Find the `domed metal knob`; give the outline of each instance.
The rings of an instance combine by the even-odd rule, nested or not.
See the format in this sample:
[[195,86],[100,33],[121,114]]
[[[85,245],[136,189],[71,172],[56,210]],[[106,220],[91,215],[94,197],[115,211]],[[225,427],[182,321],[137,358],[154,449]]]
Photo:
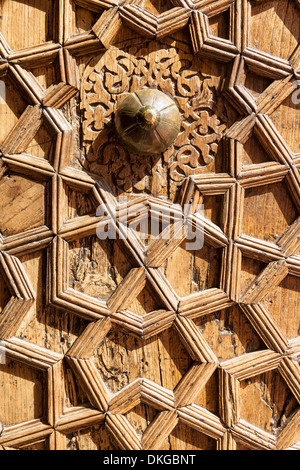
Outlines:
[[116,111],[115,122],[116,129],[121,143],[126,149],[135,154],[147,156],[164,152],[175,142],[180,130],[181,120],[179,111],[174,101],[169,96],[158,90],[154,89],[143,89],[126,97]]

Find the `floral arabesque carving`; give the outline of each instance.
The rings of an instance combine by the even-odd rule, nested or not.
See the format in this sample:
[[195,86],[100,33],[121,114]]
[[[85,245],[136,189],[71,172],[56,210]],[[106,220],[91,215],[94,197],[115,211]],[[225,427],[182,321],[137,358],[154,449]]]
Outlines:
[[[96,173],[110,175],[113,184],[126,191],[145,191],[150,178],[155,174],[159,181],[157,185],[164,184],[163,172],[167,171],[175,185],[179,184],[188,176],[199,173],[203,167],[212,162],[216,155],[219,143],[226,126],[227,119],[222,109],[223,105],[218,98],[219,79],[201,72],[201,61],[192,55],[170,46],[159,47],[157,41],[140,46],[133,46],[125,50],[113,48],[92,60],[85,71],[81,85],[83,140],[89,169]],[[117,141],[113,127],[113,115],[118,105],[128,93],[132,93],[144,87],[156,88],[168,93],[175,99],[182,116],[182,126],[180,134],[172,147],[165,152],[163,156],[154,156],[149,159],[130,154]]]

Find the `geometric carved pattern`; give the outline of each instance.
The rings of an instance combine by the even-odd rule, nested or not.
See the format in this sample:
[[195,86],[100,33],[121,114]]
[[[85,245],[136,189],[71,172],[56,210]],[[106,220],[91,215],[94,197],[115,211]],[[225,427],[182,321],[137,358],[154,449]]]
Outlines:
[[[42,372],[46,378],[47,401],[45,416],[4,427],[0,437],[0,448],[27,448],[42,441],[52,450],[67,449],[69,435],[99,425],[104,426],[117,449],[131,450],[163,448],[179,423],[215,440],[218,450],[234,450],[241,446],[256,450],[299,449],[300,357],[300,336],[290,338],[271,315],[266,300],[288,276],[300,277],[299,209],[300,205],[299,155],[295,155],[269,117],[294,91],[300,72],[300,45],[287,60],[256,49],[248,43],[248,30],[251,26],[251,6],[261,2],[232,0],[212,1],[172,0],[171,9],[155,14],[140,1],[120,3],[108,0],[69,0],[60,4],[57,42],[48,42],[13,51],[0,32],[0,79],[14,85],[28,105],[1,143],[1,179],[6,185],[5,196],[13,208],[12,175],[35,182],[44,216],[33,226],[0,235],[0,272],[11,295],[0,316],[0,350],[8,359]],[[234,107],[240,117],[220,130],[217,141],[222,141],[222,171],[212,169],[186,172],[178,184],[177,198],[164,198],[144,192],[129,198],[129,203],[117,199],[112,190],[100,176],[73,162],[76,149],[76,130],[70,118],[69,100],[77,100],[83,63],[107,49],[116,41],[124,25],[138,34],[139,41],[167,40],[189,26],[193,55],[223,64],[229,75],[217,92]],[[191,365],[174,388],[149,379],[146,373],[114,393],[110,391],[95,363],[95,355],[113,327],[143,342],[156,342],[159,334],[177,335],[191,359]],[[168,241],[160,232],[148,245],[136,231],[124,230],[122,215],[129,208],[134,223],[140,208],[150,207],[144,218],[158,211],[183,213],[186,226],[204,235],[204,245],[221,250],[220,284],[182,297],[177,294],[164,272],[164,262],[178,251],[188,235],[184,230],[178,238],[179,226],[174,223]],[[85,326],[62,351],[49,344],[42,346],[25,338],[27,315],[37,298],[21,260],[23,256],[47,250],[44,301],[59,316],[70,315],[82,320]],[[243,418],[242,399],[245,382],[278,371],[296,405],[284,423],[273,432],[259,427]],[[248,235],[244,222],[246,193],[249,189],[277,185],[285,186],[294,206],[296,218],[271,241]],[[219,357],[196,322],[237,305],[262,341],[264,348],[225,359]],[[95,279],[97,247],[86,248],[83,240],[92,240],[98,228],[111,223],[117,235],[109,250],[119,250],[124,260],[118,277],[116,258],[112,263],[115,276],[106,299],[72,285],[71,260],[76,267],[76,244],[87,254],[75,271],[80,281],[88,273]],[[45,122],[53,135],[54,151],[49,159],[26,152]],[[130,421],[129,415],[138,406],[150,406],[158,412],[141,435]],[[74,34],[71,30],[73,12],[84,7],[95,19],[89,32]],[[267,162],[245,164],[245,147],[254,137],[266,152]],[[49,86],[42,85],[32,71],[56,62],[59,79]],[[219,221],[197,212],[197,205],[204,203],[209,198],[222,198]],[[268,78],[272,83],[257,95],[251,94],[245,85],[248,70],[260,77]],[[158,305],[149,312],[135,312],[133,306],[147,287]],[[211,33],[211,23],[217,15],[229,14],[230,27],[226,38]],[[265,265],[241,288],[243,257]],[[66,407],[66,390],[69,385],[74,390],[78,385],[88,402]],[[217,412],[210,410],[201,393],[209,390],[214,379],[219,400]],[[129,56],[128,48],[119,46],[123,54],[120,61]],[[99,205],[107,211],[99,216],[94,209]],[[109,96],[103,103],[116,102],[116,97]],[[175,72],[172,80],[179,82]]]

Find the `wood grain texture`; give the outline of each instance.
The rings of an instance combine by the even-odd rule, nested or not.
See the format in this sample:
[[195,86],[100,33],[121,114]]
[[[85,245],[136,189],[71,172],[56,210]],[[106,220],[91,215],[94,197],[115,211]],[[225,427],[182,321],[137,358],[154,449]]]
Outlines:
[[[124,0],[36,0],[0,0],[0,397],[0,450],[61,450],[299,450],[300,360],[299,282],[300,276],[300,181],[298,80],[300,76],[299,0]],[[115,136],[114,115],[124,97],[145,87],[157,89],[174,98],[182,119],[178,138],[165,153],[147,158],[127,152]]]

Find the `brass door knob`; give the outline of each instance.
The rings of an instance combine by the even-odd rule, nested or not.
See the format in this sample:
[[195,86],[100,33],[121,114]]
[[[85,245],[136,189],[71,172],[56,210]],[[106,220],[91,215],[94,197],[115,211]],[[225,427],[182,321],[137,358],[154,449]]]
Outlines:
[[147,156],[164,152],[174,143],[180,131],[181,119],[179,111],[174,101],[167,94],[155,89],[143,89],[126,97],[116,111],[115,122],[116,129],[121,143],[126,149],[135,154]]

